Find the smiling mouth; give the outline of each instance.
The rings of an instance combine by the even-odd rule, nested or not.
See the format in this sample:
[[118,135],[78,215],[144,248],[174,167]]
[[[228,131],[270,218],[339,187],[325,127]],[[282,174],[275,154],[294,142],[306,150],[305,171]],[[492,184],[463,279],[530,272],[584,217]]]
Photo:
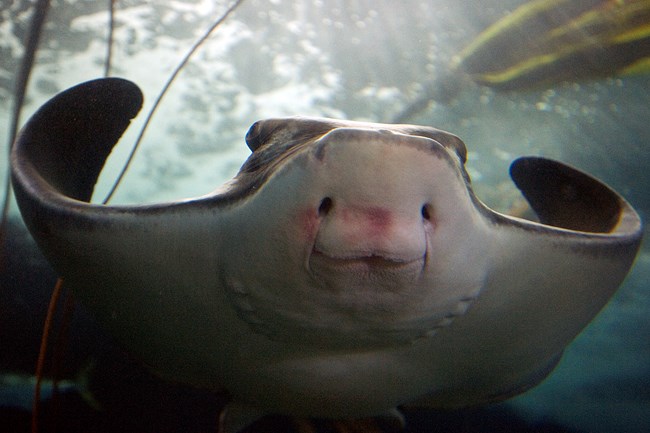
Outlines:
[[396,281],[401,281],[405,283],[417,280],[422,274],[424,270],[425,260],[425,255],[414,259],[409,259],[389,258],[379,255],[374,254],[362,255],[356,255],[348,257],[334,257],[318,250],[314,249],[309,260],[309,267],[313,275],[330,279],[326,273],[333,273],[353,277],[355,276],[362,280],[378,278]]
[[365,266],[375,267],[398,268],[403,266],[407,266],[415,262],[421,262],[425,257],[420,257],[416,259],[407,260],[387,258],[383,256],[374,254],[345,257],[334,257],[320,251],[314,249],[311,255],[312,259],[322,260],[329,263],[334,266],[367,265]]

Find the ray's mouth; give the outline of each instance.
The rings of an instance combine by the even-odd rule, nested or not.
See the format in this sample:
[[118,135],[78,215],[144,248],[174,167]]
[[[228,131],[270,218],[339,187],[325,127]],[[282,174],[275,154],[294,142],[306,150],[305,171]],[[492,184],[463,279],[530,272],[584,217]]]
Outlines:
[[366,266],[370,268],[382,268],[395,269],[408,266],[414,263],[422,263],[425,256],[414,259],[410,259],[388,258],[378,254],[356,255],[352,255],[348,257],[335,257],[327,254],[314,248],[311,254],[311,259],[320,261],[333,267],[362,266]]
[[423,275],[426,259],[426,254],[415,258],[408,258],[388,257],[378,254],[359,254],[342,257],[333,256],[317,249],[313,248],[308,261],[308,268],[312,275],[319,279],[331,280],[336,275],[343,275],[361,280],[372,279],[373,276],[384,278],[391,276],[390,280],[406,282],[415,281]]

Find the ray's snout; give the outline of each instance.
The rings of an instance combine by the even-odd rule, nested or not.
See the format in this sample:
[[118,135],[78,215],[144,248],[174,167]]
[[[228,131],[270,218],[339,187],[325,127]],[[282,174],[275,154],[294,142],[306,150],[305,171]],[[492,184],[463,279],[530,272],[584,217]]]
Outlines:
[[331,257],[340,259],[379,258],[399,263],[417,260],[423,257],[426,251],[426,225],[430,225],[427,205],[422,206],[422,209],[405,210],[392,208],[385,203],[374,205],[357,206],[338,199],[334,194],[333,197],[325,197],[321,202],[318,213],[321,221],[314,249],[317,253],[323,253]]
[[433,141],[427,138],[403,135],[388,131],[339,128],[321,138],[315,153],[324,170],[323,193],[317,208],[319,223],[314,245],[314,252],[334,259],[345,260],[363,260],[375,263],[385,261],[397,264],[421,260],[426,256],[428,238],[434,229],[432,188],[428,185],[427,172],[431,167],[426,162],[433,156],[427,150]]

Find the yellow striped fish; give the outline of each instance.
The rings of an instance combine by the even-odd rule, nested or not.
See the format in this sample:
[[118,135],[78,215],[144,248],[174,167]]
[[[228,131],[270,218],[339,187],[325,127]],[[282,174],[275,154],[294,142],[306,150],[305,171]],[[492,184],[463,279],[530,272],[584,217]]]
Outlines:
[[521,6],[508,15],[485,30],[454,59],[454,66],[459,67],[469,74],[477,83],[501,89],[524,89],[567,80],[577,80],[650,71],[650,0],[535,0]]

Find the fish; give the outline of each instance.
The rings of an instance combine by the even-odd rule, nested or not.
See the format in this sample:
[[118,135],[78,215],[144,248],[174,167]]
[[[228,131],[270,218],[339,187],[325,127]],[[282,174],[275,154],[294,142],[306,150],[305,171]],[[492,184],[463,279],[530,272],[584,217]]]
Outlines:
[[[7,373],[0,374],[0,407],[4,408],[9,407],[27,410],[31,410],[33,404],[34,394],[34,389],[37,381],[35,376],[16,373]],[[82,385],[72,380],[63,380],[55,382],[54,380],[48,379],[42,385],[42,389],[41,398],[43,401],[51,399],[55,393],[79,392],[81,393],[85,392]]]
[[564,81],[579,81],[590,79],[650,72],[650,0],[613,1],[609,0],[536,0],[525,3],[483,31],[454,58],[452,69],[463,70],[477,83],[502,90],[519,90],[539,87]]
[[[35,375],[30,375],[19,372],[5,372],[0,375],[0,407],[5,408],[9,407],[17,409],[28,410],[32,409],[34,401],[34,390],[38,380]],[[74,378],[57,380],[49,378],[44,378],[41,383],[40,398],[41,402],[52,400],[56,394],[76,393],[81,397],[86,404],[95,409],[101,408],[101,404],[96,400],[89,387],[89,375],[94,366],[94,361],[91,361],[81,369]]]
[[433,78],[422,84],[422,90],[418,96],[393,117],[394,122],[407,122],[428,108],[432,101],[448,106],[470,82],[499,91],[523,92],[557,86],[564,82],[584,82],[607,78],[631,76],[650,72],[650,0],[534,0],[525,3],[486,28],[449,59]]
[[202,388],[227,391],[232,398],[219,421],[223,432],[236,432],[268,413],[344,420],[377,416],[403,423],[398,407],[460,408],[511,398],[539,383],[555,368],[565,348],[609,301],[633,265],[642,238],[643,224],[637,212],[622,196],[594,177],[563,163],[536,155],[514,160],[509,173],[539,219],[535,221],[495,212],[475,196],[466,166],[467,148],[459,136],[428,126],[374,123],[309,117],[271,118],[253,123],[245,137],[251,154],[234,178],[204,196],[144,205],[108,205],[91,203],[94,186],[107,157],[141,107],[144,97],[136,84],[118,77],[88,81],[59,93],[41,107],[24,126],[12,148],[11,171],[14,192],[23,220],[48,261],[78,299],[125,349],[162,378]]

